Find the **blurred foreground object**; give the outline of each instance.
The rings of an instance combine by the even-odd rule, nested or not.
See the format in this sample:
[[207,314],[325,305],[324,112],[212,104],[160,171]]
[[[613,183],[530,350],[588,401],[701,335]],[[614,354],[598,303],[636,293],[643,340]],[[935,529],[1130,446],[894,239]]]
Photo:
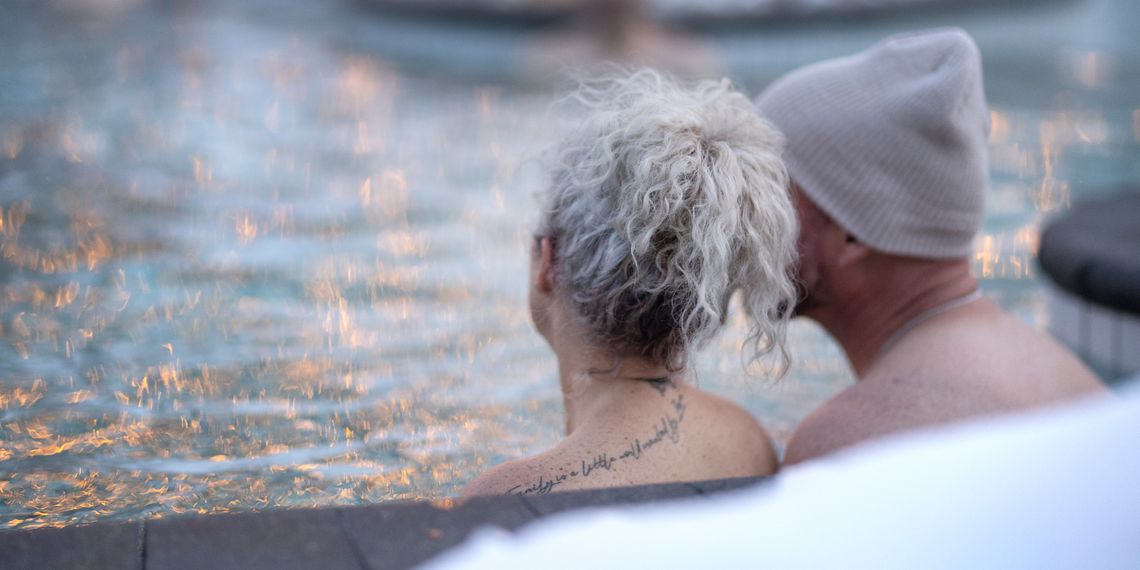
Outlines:
[[1000,417],[883,440],[784,471],[771,485],[726,495],[704,503],[674,502],[639,509],[586,511],[544,520],[512,537],[484,535],[445,555],[432,568],[574,568],[593,560],[605,560],[608,567],[689,568],[848,568],[1140,568],[1140,550],[1135,537],[1140,524],[1140,488],[1134,481],[1140,466],[1140,396],[1134,379],[1121,400],[1102,396],[1046,411]]
[[1049,312],[1051,332],[1083,357],[1109,381],[1140,371],[1140,189],[1131,188],[1121,193],[1079,204],[1068,213],[1049,224],[1042,233],[1038,258],[1044,272],[1058,287],[1049,287]]

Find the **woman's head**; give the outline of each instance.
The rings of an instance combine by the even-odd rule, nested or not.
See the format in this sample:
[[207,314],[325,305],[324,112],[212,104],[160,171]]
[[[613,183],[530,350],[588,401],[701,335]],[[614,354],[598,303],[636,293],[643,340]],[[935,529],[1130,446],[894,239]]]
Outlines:
[[795,215],[786,192],[787,177],[779,155],[783,139],[775,129],[756,115],[748,99],[733,90],[727,81],[705,81],[689,87],[650,69],[583,82],[567,102],[582,105],[584,114],[555,147],[538,232],[550,246],[552,293],[568,306],[595,343],[612,348],[621,356],[639,355],[673,368],[685,363],[690,352],[710,339],[724,322],[731,293],[739,288],[752,323],[753,357],[779,346],[783,357],[783,330],[795,293],[787,268],[794,256]]

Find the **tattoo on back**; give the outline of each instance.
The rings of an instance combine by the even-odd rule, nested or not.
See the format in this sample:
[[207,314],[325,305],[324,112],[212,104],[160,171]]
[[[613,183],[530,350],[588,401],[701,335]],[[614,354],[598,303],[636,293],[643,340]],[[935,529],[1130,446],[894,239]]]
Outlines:
[[[504,495],[541,495],[548,494],[560,485],[578,479],[584,479],[603,471],[612,471],[622,464],[640,460],[643,455],[662,442],[668,441],[674,444],[678,443],[680,438],[680,428],[687,407],[682,394],[678,392],[670,399],[670,411],[661,416],[651,430],[651,434],[643,438],[636,438],[624,449],[612,453],[602,452],[588,459],[581,459],[579,468],[549,476],[540,476],[536,482],[517,485],[506,491]],[[676,391],[677,385],[672,379],[665,378],[648,379],[649,384],[664,398],[669,391]]]

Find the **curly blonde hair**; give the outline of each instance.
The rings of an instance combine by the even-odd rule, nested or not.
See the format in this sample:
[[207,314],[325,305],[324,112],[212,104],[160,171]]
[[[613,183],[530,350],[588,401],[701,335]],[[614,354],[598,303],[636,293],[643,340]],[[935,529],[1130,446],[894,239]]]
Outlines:
[[789,363],[783,337],[796,292],[789,275],[797,230],[795,214],[786,190],[788,178],[780,156],[783,140],[779,132],[756,114],[751,103],[725,80],[700,82],[689,87],[655,70],[615,71],[579,83],[577,90],[562,101],[586,111],[555,147],[549,159],[550,181],[537,233],[554,240],[554,286],[569,302],[599,343],[613,347],[617,353],[646,356],[675,370],[689,365],[688,355],[711,339],[725,322],[730,296],[739,289],[751,324],[749,362],[778,347],[781,372]]

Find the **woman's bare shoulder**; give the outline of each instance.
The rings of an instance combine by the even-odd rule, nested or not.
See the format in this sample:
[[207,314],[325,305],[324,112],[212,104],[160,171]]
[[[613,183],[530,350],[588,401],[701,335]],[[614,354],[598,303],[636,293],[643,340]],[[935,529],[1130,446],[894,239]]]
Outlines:
[[749,456],[753,458],[751,468],[762,474],[775,472],[778,467],[778,460],[769,434],[760,421],[746,408],[728,399],[706,391],[692,388],[686,396],[689,400],[698,420],[695,431],[711,445],[721,449],[730,454],[740,453],[742,457]]
[[500,464],[484,472],[468,483],[460,493],[460,498],[465,499],[476,496],[501,495],[514,494],[520,492],[530,479],[538,477],[545,467],[541,457],[529,457]]
[[651,413],[640,409],[637,416],[619,425],[609,422],[584,425],[554,448],[542,454],[498,465],[473,480],[461,493],[461,497],[513,494],[526,495],[616,485],[763,475],[775,472],[778,467],[775,451],[767,432],[756,418],[745,408],[726,399],[692,387],[681,387],[678,392],[666,391],[661,394],[669,398],[664,412],[657,406]]
[[716,421],[727,429],[752,435],[767,434],[761,423],[752,413],[739,404],[724,397],[696,388],[690,388],[685,396],[693,406],[709,419]]
[[498,495],[519,495],[546,494],[552,492],[579,488],[581,483],[578,471],[571,467],[571,460],[581,455],[578,437],[570,436],[551,449],[536,455],[502,463],[486,471],[474,479],[461,491],[460,498],[465,499],[475,496]]

